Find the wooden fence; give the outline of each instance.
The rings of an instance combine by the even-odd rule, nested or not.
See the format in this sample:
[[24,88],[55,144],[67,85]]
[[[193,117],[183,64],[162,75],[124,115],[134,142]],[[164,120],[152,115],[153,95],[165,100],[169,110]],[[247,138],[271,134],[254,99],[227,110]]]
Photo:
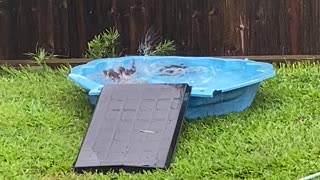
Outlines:
[[298,54],[320,54],[320,0],[314,0],[0,0],[0,59],[13,59],[26,58],[22,53],[34,51],[37,43],[44,46],[58,54],[74,58],[82,56],[85,52],[87,41],[92,39],[94,35],[109,27],[116,27],[121,33],[121,44],[128,54],[136,54],[139,42],[149,27],[156,26],[164,37],[175,41],[178,48],[178,55],[203,55],[214,56],[223,55],[227,56],[234,55],[265,55]]

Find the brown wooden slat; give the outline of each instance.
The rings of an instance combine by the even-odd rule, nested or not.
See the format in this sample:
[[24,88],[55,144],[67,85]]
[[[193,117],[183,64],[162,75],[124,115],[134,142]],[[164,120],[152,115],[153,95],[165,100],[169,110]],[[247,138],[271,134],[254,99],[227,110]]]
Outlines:
[[54,46],[54,50],[55,54],[63,55],[64,56],[69,57],[69,29],[68,24],[69,22],[67,16],[68,18],[68,0],[55,0],[53,6],[53,21],[54,25],[53,30]]
[[11,41],[12,40],[11,38],[13,35],[11,31],[11,25],[14,19],[12,19],[11,11],[10,6],[10,0],[2,0],[4,1],[0,1],[0,34],[4,37],[0,38],[0,54],[1,56],[1,53],[4,58],[8,58],[10,55],[14,53]]
[[37,0],[31,0],[27,1],[23,0],[17,0],[17,3],[15,4],[16,12],[15,21],[14,19],[15,24],[14,29],[11,30],[15,32],[15,37],[14,41],[17,43],[16,50],[15,54],[16,58],[25,58],[26,56],[22,54],[33,51],[34,51],[36,47],[36,45],[40,38],[39,37],[40,33],[39,20],[39,15],[40,11],[37,5],[38,4]]
[[247,59],[258,61],[272,63],[286,63],[301,62],[305,62],[310,61],[319,62],[320,60],[320,55],[270,55],[262,56],[258,55],[260,56],[220,56],[218,57],[227,58],[238,59],[242,59],[249,58]]
[[224,54],[223,41],[222,43],[223,37],[224,27],[222,26],[217,26],[217,24],[222,24],[224,21],[224,13],[223,4],[223,0],[208,0],[208,52],[210,55],[214,55],[214,54],[218,55],[222,55]]
[[37,3],[37,8],[38,14],[37,12],[38,20],[39,33],[38,36],[38,43],[48,51],[53,52],[55,48],[54,41],[54,33],[53,6],[53,0],[48,0],[44,1],[42,0],[38,0]]
[[[243,59],[248,58],[248,59],[262,62],[273,63],[277,64],[278,63],[285,63],[306,62],[320,62],[320,55],[272,55],[270,56],[215,56],[217,57],[229,59]],[[70,64],[68,65],[74,66],[87,63],[88,62],[92,60],[90,59],[82,58],[74,59],[56,59],[47,61],[47,65],[51,67],[59,67],[62,65]],[[24,66],[31,65],[29,66],[34,66],[38,65],[33,61],[28,59],[20,59],[18,60],[0,60],[0,66],[2,65],[6,65],[15,67]]]
[[290,18],[288,14],[292,11],[291,10],[289,7],[289,3],[292,1],[286,0],[283,0],[279,1],[278,16],[279,21],[278,26],[277,26],[279,30],[278,29],[279,38],[278,36],[279,41],[279,45],[278,50],[279,50],[278,54],[292,54],[289,52],[292,52],[292,48],[290,42],[290,34],[292,33],[288,33],[292,29],[288,26],[290,26]]
[[[166,9],[165,13],[167,14],[165,18],[166,26],[166,32],[163,34],[169,34],[174,39],[177,46],[177,54],[181,54],[190,55],[194,53],[192,47],[192,29],[190,25],[192,24],[192,13],[191,4],[192,0],[175,0],[171,2],[173,3],[164,3],[164,9]],[[179,7],[181,8],[176,8]]]
[[79,57],[83,57],[87,44],[87,31],[85,18],[86,14],[86,11],[85,0],[68,0],[68,18],[69,24],[68,28],[69,32],[69,53],[70,57],[75,57],[75,58]]
[[114,22],[121,36],[120,38],[121,52],[125,54],[127,54],[129,53],[130,41],[130,17],[130,6],[127,1],[128,0],[113,0],[112,7],[116,13],[116,18],[117,22]]
[[137,0],[130,5],[130,22],[129,33],[130,31],[129,37],[130,41],[129,54],[132,55],[137,54],[137,49],[138,51],[139,44],[144,36],[147,29],[147,24],[146,13],[147,15],[146,9],[142,0]]
[[309,18],[311,19],[309,21],[308,19],[309,25],[309,33],[310,44],[312,45],[307,45],[310,47],[309,51],[310,53],[314,52],[318,52],[319,46],[319,39],[316,37],[319,37],[319,17],[318,13],[319,7],[319,1],[317,0],[310,0],[309,3],[311,14]]
[[[90,61],[90,59],[88,59],[82,58],[84,59],[78,58],[80,59],[59,59],[51,60],[47,61],[47,65],[51,67],[59,67],[59,66],[68,64],[72,66],[81,65],[79,64],[84,64]],[[37,64],[36,62],[29,59],[21,59],[17,60],[0,60],[0,65],[10,66],[14,67],[25,66],[37,66]]]

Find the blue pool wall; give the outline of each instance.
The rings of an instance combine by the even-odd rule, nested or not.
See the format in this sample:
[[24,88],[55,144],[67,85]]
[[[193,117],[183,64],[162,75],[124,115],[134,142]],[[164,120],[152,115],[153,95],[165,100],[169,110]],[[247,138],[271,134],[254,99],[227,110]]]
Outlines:
[[188,106],[185,116],[187,120],[216,116],[226,115],[226,114],[242,112],[243,111],[250,107],[254,100],[258,90],[260,86],[260,83],[255,83],[255,84],[230,91],[222,93],[217,93],[211,98],[191,97]]
[[[223,92],[218,92],[214,93],[213,97],[209,98],[199,97],[191,97],[189,101],[187,110],[185,114],[186,120],[194,120],[208,117],[225,115],[231,113],[236,113],[244,111],[250,107],[254,100],[261,83],[255,83],[255,84],[230,91],[222,93]],[[99,95],[89,95],[89,100],[91,104],[95,107],[99,99]]]

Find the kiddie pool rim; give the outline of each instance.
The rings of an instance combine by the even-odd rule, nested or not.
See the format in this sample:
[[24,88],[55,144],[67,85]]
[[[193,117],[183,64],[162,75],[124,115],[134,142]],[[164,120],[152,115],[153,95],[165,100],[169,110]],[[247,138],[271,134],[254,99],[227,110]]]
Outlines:
[[[190,97],[202,97],[213,98],[214,94],[227,92],[254,84],[259,83],[267,79],[271,78],[275,76],[275,72],[272,64],[263,62],[259,62],[247,59],[228,59],[212,57],[206,57],[184,56],[144,56],[142,57],[146,58],[151,61],[155,59],[163,58],[170,59],[174,59],[176,58],[189,60],[196,59],[198,60],[205,59],[233,62],[236,61],[245,61],[248,65],[252,64],[261,66],[259,67],[267,71],[265,71],[259,75],[257,75],[255,79],[250,81],[246,81],[242,83],[238,83],[238,84],[228,88],[213,90],[212,94],[196,94],[192,93]],[[89,92],[88,95],[92,96],[99,95],[104,86],[91,80],[81,75],[80,74],[83,68],[88,68],[93,67],[97,64],[103,61],[109,60],[115,60],[122,61],[131,59],[135,59],[137,58],[141,60],[142,56],[125,56],[125,57],[110,58],[106,58],[93,60],[85,64],[79,65],[72,68],[70,74],[67,76],[70,80],[84,89]]]

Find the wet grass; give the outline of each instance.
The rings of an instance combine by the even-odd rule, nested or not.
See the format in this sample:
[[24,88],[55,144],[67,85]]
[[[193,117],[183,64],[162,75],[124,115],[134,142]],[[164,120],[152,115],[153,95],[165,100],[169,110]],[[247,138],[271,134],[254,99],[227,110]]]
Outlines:
[[95,174],[77,175],[73,173],[71,169],[76,157],[88,123],[91,117],[92,111],[85,93],[66,79],[69,69],[63,69],[59,71],[46,70],[45,72],[36,72],[28,69],[20,71],[10,69],[2,70],[0,76],[0,179],[160,179],[296,179],[320,171],[320,65],[300,65],[277,69],[277,77],[264,83],[259,91],[251,108],[245,112],[216,118],[210,118],[186,123],[181,136],[174,162],[168,171],[157,171],[153,173],[138,174],[132,175],[123,173],[103,175]]

